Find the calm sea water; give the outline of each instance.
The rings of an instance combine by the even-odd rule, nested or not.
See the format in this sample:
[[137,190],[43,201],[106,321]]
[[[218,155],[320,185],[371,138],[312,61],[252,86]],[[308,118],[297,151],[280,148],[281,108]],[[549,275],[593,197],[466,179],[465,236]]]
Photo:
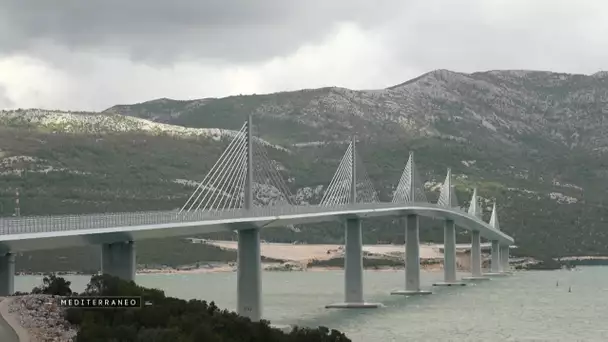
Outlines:
[[[366,271],[365,280],[366,301],[382,302],[387,306],[380,309],[349,310],[325,309],[325,304],[343,301],[343,271],[313,272],[264,272],[263,277],[263,294],[264,316],[275,324],[323,325],[343,331],[355,342],[421,341],[608,341],[608,327],[605,322],[608,312],[608,267],[587,267],[574,271],[520,272],[508,277],[502,277],[464,287],[433,288],[434,294],[429,296],[413,297],[390,296],[390,291],[404,286],[404,271]],[[138,275],[136,281],[144,286],[164,289],[167,295],[187,299],[196,298],[216,301],[218,306],[234,310],[236,303],[236,273],[210,273],[185,275]],[[16,278],[16,291],[28,291],[41,282],[41,277],[22,276]],[[422,272],[423,287],[431,288],[432,282],[441,280],[442,273]],[[82,276],[70,276],[74,290],[81,292],[90,278]]]

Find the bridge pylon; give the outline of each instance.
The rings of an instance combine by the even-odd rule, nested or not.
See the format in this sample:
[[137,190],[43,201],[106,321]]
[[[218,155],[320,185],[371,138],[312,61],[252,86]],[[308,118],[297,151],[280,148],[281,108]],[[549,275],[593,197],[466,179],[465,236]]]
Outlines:
[[489,223],[489,225],[495,229],[500,231],[500,227],[497,214],[497,206],[495,201],[493,205],[493,206]]
[[269,158],[266,147],[277,148],[255,136],[252,117],[250,117],[233,136],[228,145],[218,159],[195,189],[181,209],[179,213],[186,213],[194,211],[211,212],[245,210],[249,211],[254,210],[258,207],[277,206],[288,206],[294,204],[294,198],[276,162]]
[[321,206],[331,207],[356,204],[359,203],[374,203],[379,202],[378,194],[366,170],[365,166],[356,149],[357,144],[355,135],[353,136],[328,187],[325,191],[322,199],[320,203]]
[[452,175],[451,170],[452,169],[448,168],[446,177],[440,191],[440,195],[437,204],[441,206],[451,208],[455,208],[459,207],[457,196],[454,187],[452,183]]
[[[234,135],[226,148],[183,206],[179,212],[200,211],[212,215],[217,212],[241,211],[246,216],[254,216],[258,207],[275,206],[288,206],[294,204],[294,199],[275,162],[269,158],[266,147],[277,148],[255,136],[252,115]],[[261,259],[259,226],[255,224],[238,228],[237,281],[237,313],[256,322],[262,318],[261,290]]]
[[[471,277],[464,277],[463,280],[468,280],[472,281],[481,280],[487,280],[490,278],[482,276],[482,266],[481,243],[480,232],[477,230],[471,230],[471,248],[470,252],[471,270]],[[483,210],[479,203],[477,192],[477,188],[474,188],[471,200],[469,205],[468,214],[477,218],[482,219]]]
[[[465,286],[466,283],[457,281],[456,272],[456,253],[455,222],[451,220],[446,220],[444,224],[444,282],[435,283],[434,286]],[[454,187],[452,184],[452,179],[451,169],[448,167],[446,178],[442,186],[437,205],[450,208],[457,208],[459,207],[457,198]]]
[[405,203],[424,202],[428,202],[423,185],[420,178],[414,159],[414,152],[410,152],[408,161],[403,171],[396,189],[393,195],[392,203]]
[[473,191],[472,197],[469,205],[468,214],[478,218],[481,219],[483,214],[483,212],[482,208],[479,203],[478,193],[477,192],[477,188],[474,188]]
[[[398,295],[422,295],[431,294],[431,292],[422,290],[420,284],[420,264],[419,215],[411,214],[400,218],[400,224],[404,224],[405,238],[405,289],[392,291],[391,294]],[[393,195],[392,203],[404,203],[427,202],[426,195],[415,164],[414,153],[410,152],[409,157],[396,189]]]
[[[377,194],[361,160],[356,151],[356,137],[353,136],[345,154],[321,202],[320,206],[331,206],[350,205],[362,203],[378,202]],[[365,302],[363,292],[363,265],[362,220],[358,217],[349,217],[344,220],[345,233],[344,258],[344,292],[345,300],[341,303],[329,304],[325,308],[377,308],[383,306],[382,304]]]

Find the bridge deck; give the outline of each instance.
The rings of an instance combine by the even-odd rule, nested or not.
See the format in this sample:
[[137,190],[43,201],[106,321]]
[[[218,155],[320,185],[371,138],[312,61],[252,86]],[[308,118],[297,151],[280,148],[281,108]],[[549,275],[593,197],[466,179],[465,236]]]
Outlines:
[[0,218],[0,250],[21,251],[116,242],[120,241],[200,234],[222,231],[229,231],[252,227],[278,227],[295,224],[326,222],[351,217],[368,218],[384,216],[397,216],[411,214],[416,214],[427,217],[452,220],[460,227],[470,230],[479,230],[484,238],[500,241],[505,244],[514,244],[512,238],[477,218],[457,208],[448,208],[426,203],[398,204],[392,203],[367,203],[332,207],[314,206],[289,206],[257,208],[253,210],[211,211],[186,212],[170,211],[76,215],[41,217]]

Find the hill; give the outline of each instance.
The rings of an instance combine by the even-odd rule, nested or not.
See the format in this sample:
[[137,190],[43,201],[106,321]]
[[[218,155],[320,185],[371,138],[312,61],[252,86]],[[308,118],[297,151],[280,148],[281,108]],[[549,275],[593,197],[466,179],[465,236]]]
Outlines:
[[[22,214],[165,209],[180,207],[215,161],[230,137],[241,127],[248,114],[254,114],[257,131],[290,187],[300,200],[315,203],[324,192],[353,131],[360,137],[359,151],[382,199],[389,199],[397,183],[409,151],[413,150],[431,198],[437,197],[437,186],[445,176],[445,168],[451,167],[455,176],[460,202],[466,206],[471,186],[477,186],[485,202],[486,216],[493,198],[498,200],[501,227],[515,238],[523,253],[550,255],[606,254],[608,239],[601,225],[606,212],[603,202],[608,177],[604,160],[607,149],[608,75],[599,73],[590,76],[536,71],[492,71],[469,74],[438,70],[386,89],[360,91],[341,88],[325,88],[270,94],[183,101],[162,99],[131,105],[118,105],[99,113],[74,113],[39,110],[0,112],[0,211],[5,215],[13,214],[15,189],[21,190]],[[271,241],[340,242],[343,232],[338,226],[324,225],[291,230],[279,229],[264,231],[264,239]],[[389,220],[369,222],[364,238],[367,242],[399,240],[403,230]],[[422,238],[426,240],[441,239],[441,230],[437,223],[426,222]]]

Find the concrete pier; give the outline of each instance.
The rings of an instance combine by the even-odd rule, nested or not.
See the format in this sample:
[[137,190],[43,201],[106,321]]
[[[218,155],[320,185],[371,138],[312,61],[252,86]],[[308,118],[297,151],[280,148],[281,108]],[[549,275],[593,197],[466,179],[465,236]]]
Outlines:
[[101,269],[102,273],[114,276],[127,281],[134,281],[136,269],[136,258],[135,245],[133,241],[128,241],[126,242],[120,242],[108,244],[103,244],[101,248],[102,252]]
[[248,317],[253,321],[259,321],[262,316],[261,291],[261,258],[259,229],[255,229],[238,230],[238,247],[237,292],[237,313],[242,316]]
[[467,284],[460,282],[458,282],[456,278],[456,246],[455,229],[455,225],[454,221],[446,220],[444,228],[444,282],[436,283],[432,286],[464,286]]
[[348,218],[345,224],[345,255],[344,259],[345,263],[345,302],[327,305],[326,308],[376,308],[383,305],[379,303],[365,303],[363,297],[363,264],[362,241],[362,233],[361,220],[357,218]]
[[500,246],[501,256],[500,254],[501,260],[500,259],[502,270],[502,271],[508,273],[509,273],[510,268],[509,261],[509,257],[510,247],[507,245],[502,245]]
[[480,232],[475,230],[471,231],[472,244],[471,245],[471,277],[464,277],[463,280],[475,281],[476,280],[487,280],[490,278],[482,276],[482,268],[481,249]]
[[6,253],[0,257],[0,296],[11,296],[14,292],[14,287],[15,265],[15,258],[14,254],[10,253]]
[[398,295],[422,295],[431,294],[431,292],[421,290],[420,285],[420,270],[419,225],[419,217],[416,215],[409,215],[406,217],[400,220],[405,223],[405,290],[399,290],[391,292],[391,294]]
[[499,276],[506,275],[502,272],[503,265],[501,262],[501,256],[502,252],[498,241],[494,240],[490,242],[492,243],[491,250],[491,264],[490,273],[485,273],[486,276]]

